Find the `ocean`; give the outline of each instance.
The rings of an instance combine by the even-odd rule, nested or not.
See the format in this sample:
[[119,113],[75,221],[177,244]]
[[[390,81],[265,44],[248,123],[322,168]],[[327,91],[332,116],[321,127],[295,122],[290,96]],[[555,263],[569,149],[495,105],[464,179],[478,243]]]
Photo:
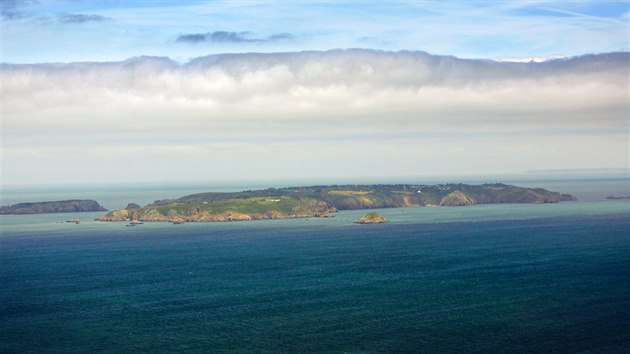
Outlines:
[[[91,221],[103,213],[55,214],[0,217],[0,352],[207,352],[230,351],[261,352],[582,352],[621,353],[630,351],[630,201],[605,200],[605,195],[628,193],[628,179],[605,180],[540,181],[526,184],[575,194],[581,201],[539,205],[482,205],[467,207],[423,207],[379,210],[391,223],[379,225],[359,225],[352,223],[366,211],[343,211],[331,220],[319,218],[222,223],[147,223],[135,227]],[[3,202],[22,198],[102,195],[107,208],[185,194],[199,186],[169,190],[162,186],[128,193],[130,189],[36,190],[3,191]],[[78,225],[63,222],[76,216],[82,220]]]

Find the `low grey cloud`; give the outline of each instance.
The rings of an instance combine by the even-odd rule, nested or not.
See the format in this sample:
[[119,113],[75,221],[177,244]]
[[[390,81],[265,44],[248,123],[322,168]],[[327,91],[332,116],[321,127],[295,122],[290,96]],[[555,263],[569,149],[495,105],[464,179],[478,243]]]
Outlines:
[[35,0],[2,0],[0,3],[0,14],[3,19],[9,20],[13,20],[28,17],[28,13],[22,9],[28,5],[35,4],[38,2]]
[[285,174],[344,174],[351,165],[353,173],[367,175],[389,171],[399,175],[409,173],[454,173],[484,167],[483,172],[518,171],[528,169],[627,166],[630,53],[612,53],[526,63],[471,60],[411,51],[338,50],[319,52],[228,54],[199,57],[182,65],[167,58],[141,57],[119,62],[51,64],[1,64],[3,108],[3,161],[8,166],[7,180],[18,181],[29,176],[18,171],[38,171],[58,160],[58,156],[70,156],[62,166],[79,174],[86,169],[116,178],[111,171],[121,170],[120,161],[141,161],[156,174],[168,176],[181,168],[191,175],[229,176],[239,173],[274,176]]
[[[139,57],[120,62],[52,64],[1,64],[3,84],[0,90],[6,104],[4,113],[9,126],[26,132],[29,120],[45,125],[55,121],[48,116],[59,109],[59,118],[90,111],[92,107],[107,107],[112,116],[124,118],[130,111],[154,119],[153,110],[160,106],[168,110],[186,109],[187,114],[179,120],[202,126],[214,119],[225,121],[227,126],[245,117],[256,122],[272,123],[290,119],[300,124],[315,116],[338,120],[338,124],[368,127],[383,119],[400,121],[407,127],[420,125],[436,131],[454,124],[476,130],[487,126],[495,130],[568,129],[577,126],[619,129],[627,125],[629,61],[630,53],[622,52],[525,63],[462,59],[411,51],[392,52],[369,50],[336,50],[320,52],[225,54],[200,57],[181,65],[167,58]],[[92,119],[81,118],[71,127],[98,127],[100,113],[91,113]],[[159,120],[161,124],[168,125],[169,120]]]
[[267,40],[268,41],[288,41],[296,39],[294,38],[296,37],[289,33],[281,33],[277,34],[274,34],[268,37]]
[[108,21],[112,19],[101,15],[90,14],[62,14],[57,16],[57,20],[62,23],[66,23],[71,24],[76,23],[99,22]]
[[267,37],[254,37],[252,32],[245,31],[240,32],[216,31],[214,32],[185,34],[178,36],[176,40],[177,42],[192,43],[208,42],[223,43],[243,43],[270,42],[289,41],[294,39],[294,36],[288,33],[280,33],[271,35]]
[[[38,0],[1,0],[0,5],[0,14],[4,20],[16,20],[30,17],[30,14],[23,9],[29,5],[37,4]],[[60,14],[54,17],[46,16],[40,16],[37,20],[45,22],[57,22],[69,24],[78,24],[92,22],[102,22],[111,20],[111,18],[100,15],[92,14]]]

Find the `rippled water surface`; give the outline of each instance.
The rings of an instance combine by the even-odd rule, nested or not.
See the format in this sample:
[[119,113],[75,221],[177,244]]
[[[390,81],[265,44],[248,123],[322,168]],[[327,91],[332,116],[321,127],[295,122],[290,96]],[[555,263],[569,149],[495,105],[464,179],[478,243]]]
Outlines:
[[[457,208],[412,208],[380,210],[392,222],[382,225],[353,225],[363,211],[340,212],[334,219],[267,220],[235,223],[145,224],[134,227],[90,221],[101,213],[3,216],[0,240],[0,352],[61,352],[216,351],[220,350],[269,351],[511,352],[528,350],[574,352],[627,352],[630,348],[630,201],[598,201],[543,205],[492,205]],[[62,223],[73,216],[83,220],[79,225]]]

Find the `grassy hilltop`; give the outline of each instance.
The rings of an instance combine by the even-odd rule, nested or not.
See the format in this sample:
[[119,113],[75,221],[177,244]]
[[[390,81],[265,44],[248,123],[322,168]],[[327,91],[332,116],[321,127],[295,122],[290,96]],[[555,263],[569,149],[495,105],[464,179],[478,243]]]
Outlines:
[[221,193],[214,192],[189,195],[178,199],[160,200],[141,208],[134,207],[113,211],[100,218],[101,221],[169,221],[173,222],[196,221],[230,221],[277,218],[315,217],[325,217],[338,210],[367,209],[434,205],[439,206],[460,206],[496,203],[553,203],[576,199],[571,195],[548,191],[540,188],[529,188],[500,184],[469,185],[465,184],[419,185],[404,185],[349,185],[317,186],[243,191],[239,192]]

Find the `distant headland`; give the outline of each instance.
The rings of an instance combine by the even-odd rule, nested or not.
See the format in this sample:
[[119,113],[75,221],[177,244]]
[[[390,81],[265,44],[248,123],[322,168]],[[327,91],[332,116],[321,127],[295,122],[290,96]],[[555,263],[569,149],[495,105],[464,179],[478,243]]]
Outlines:
[[0,207],[0,215],[21,214],[32,214],[55,213],[84,212],[108,211],[94,200],[65,200],[63,201],[34,202],[22,203]]
[[630,200],[630,195],[615,195],[611,196],[607,196],[606,199],[611,200]]
[[522,203],[538,204],[577,200],[573,195],[549,191],[541,188],[529,188],[497,183],[479,185],[457,184],[420,185],[397,184],[383,185],[341,185],[280,188],[223,193],[214,192],[188,195],[178,199],[158,200],[142,208],[132,203],[127,208],[112,211],[97,220],[104,221],[163,221],[175,223],[192,222],[236,221],[260,219],[296,218],[317,217],[330,217],[339,210],[349,210],[422,206],[466,206],[479,204]]

